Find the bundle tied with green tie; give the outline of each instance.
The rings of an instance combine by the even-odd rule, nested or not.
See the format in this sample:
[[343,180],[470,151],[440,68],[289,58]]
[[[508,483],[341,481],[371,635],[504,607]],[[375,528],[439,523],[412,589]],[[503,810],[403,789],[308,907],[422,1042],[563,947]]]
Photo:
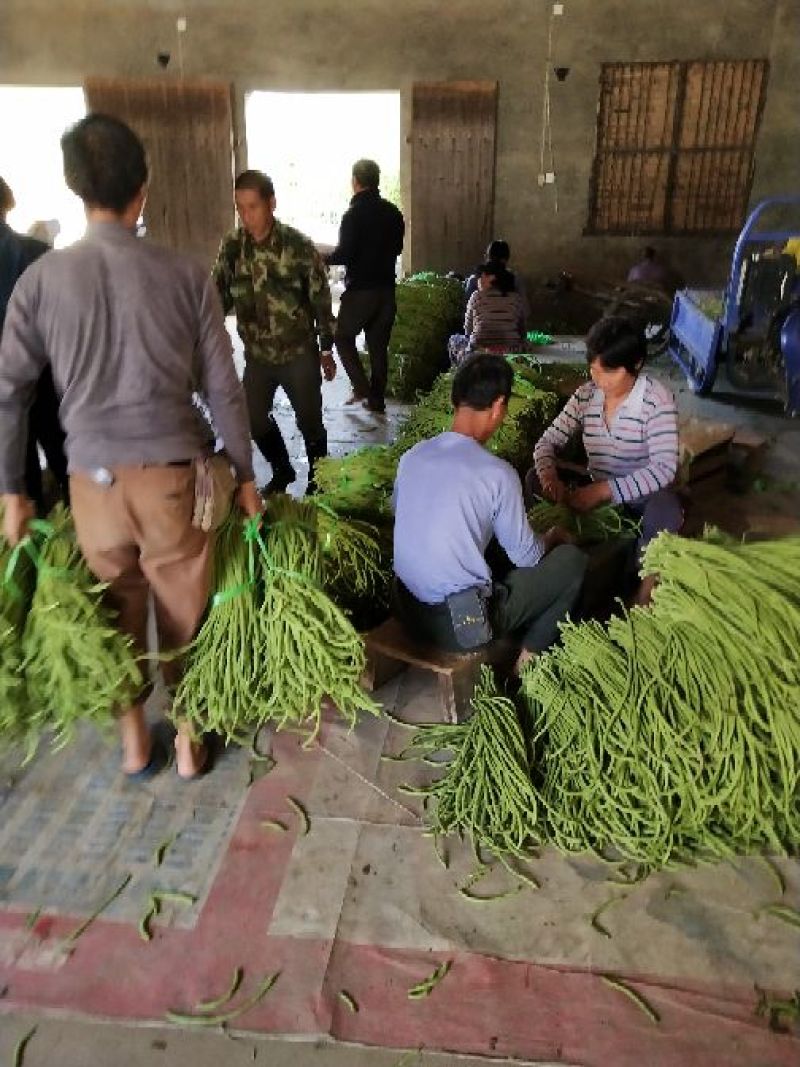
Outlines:
[[364,643],[350,621],[325,591],[326,576],[349,566],[367,584],[376,579],[376,556],[365,528],[354,532],[315,505],[278,494],[271,499],[263,518],[244,520],[234,515],[219,533],[215,552],[214,597],[206,620],[190,650],[184,675],[175,697],[174,714],[187,720],[197,734],[213,730],[230,740],[241,741],[253,730],[270,721],[278,728],[295,728],[312,740],[319,730],[323,706],[328,699],[351,727],[361,711],[376,713],[380,710],[359,685],[365,664]]
[[131,704],[142,690],[143,678],[131,641],[118,630],[104,600],[105,586],[94,579],[82,558],[69,512],[59,505],[48,522],[35,521],[27,538],[7,555],[3,592],[2,657],[0,664],[4,699],[0,720],[3,741],[24,741],[31,756],[43,735],[48,735],[57,749],[72,740],[79,723],[88,721],[105,728],[113,724],[113,713]]

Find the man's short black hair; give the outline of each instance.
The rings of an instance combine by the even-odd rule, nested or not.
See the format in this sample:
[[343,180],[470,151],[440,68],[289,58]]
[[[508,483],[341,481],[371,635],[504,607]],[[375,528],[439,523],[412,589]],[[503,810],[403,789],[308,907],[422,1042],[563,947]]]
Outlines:
[[510,257],[510,248],[508,242],[500,239],[496,239],[491,242],[487,248],[486,256],[487,260],[494,261],[500,261],[504,263],[508,261]]
[[263,200],[267,201],[275,196],[274,184],[271,178],[262,171],[253,169],[243,171],[236,179],[234,187],[235,191],[245,190],[257,192]]
[[597,360],[603,368],[611,370],[624,367],[630,374],[637,375],[647,355],[647,342],[643,328],[622,316],[608,316],[599,320],[590,330],[586,337],[587,361],[590,365]]
[[122,213],[148,181],[148,169],[144,146],[134,131],[123,122],[111,116],[99,113],[91,113],[67,130],[61,139],[66,184],[85,204]]
[[487,410],[501,396],[506,402],[510,399],[513,383],[513,371],[510,365],[502,356],[493,354],[478,354],[469,358],[458,368],[453,379],[451,397],[454,408],[466,406],[479,411]]
[[365,189],[378,189],[380,184],[380,167],[374,160],[368,159],[360,159],[353,165],[352,174],[356,181]]

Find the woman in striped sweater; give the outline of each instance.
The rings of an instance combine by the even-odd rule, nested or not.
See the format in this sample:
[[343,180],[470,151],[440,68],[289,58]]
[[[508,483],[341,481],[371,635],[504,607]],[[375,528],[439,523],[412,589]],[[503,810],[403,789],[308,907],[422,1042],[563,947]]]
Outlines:
[[[641,519],[640,550],[662,530],[676,532],[682,527],[683,512],[676,494],[671,490],[678,466],[678,438],[676,405],[670,390],[642,370],[646,352],[645,334],[622,317],[606,317],[594,325],[585,339],[591,381],[578,389],[538,442],[534,451],[534,469],[529,473],[526,489],[583,512],[608,502],[623,505]],[[557,454],[580,432],[588,459],[590,483],[570,490],[562,481],[557,466]]]
[[499,263],[486,262],[478,268],[478,287],[469,298],[466,308],[464,334],[452,336],[449,341],[449,352],[452,365],[458,365],[476,351],[503,353],[524,350],[525,336],[525,314],[522,298],[515,288],[514,275]]

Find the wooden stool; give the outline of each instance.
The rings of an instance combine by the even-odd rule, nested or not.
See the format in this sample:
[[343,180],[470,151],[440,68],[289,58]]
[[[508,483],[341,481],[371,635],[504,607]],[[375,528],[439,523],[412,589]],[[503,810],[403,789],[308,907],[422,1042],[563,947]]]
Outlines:
[[491,660],[491,645],[473,652],[455,653],[443,651],[429,645],[420,644],[410,637],[398,618],[390,617],[380,626],[365,635],[367,666],[362,682],[367,690],[377,689],[410,665],[433,672],[437,675],[440,698],[446,722],[456,723],[466,716],[480,667]]

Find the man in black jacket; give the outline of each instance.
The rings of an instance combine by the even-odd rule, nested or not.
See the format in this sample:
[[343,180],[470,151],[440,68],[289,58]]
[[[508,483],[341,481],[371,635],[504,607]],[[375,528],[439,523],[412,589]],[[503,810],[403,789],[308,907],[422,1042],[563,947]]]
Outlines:
[[[39,515],[44,515],[47,505],[40,462],[38,445],[42,446],[48,466],[58,485],[60,496],[66,504],[69,499],[67,465],[65,453],[65,435],[60,423],[58,411],[59,404],[50,370],[47,366],[39,380],[29,412],[25,476],[27,495],[33,502]],[[2,333],[8,303],[17,280],[32,263],[49,250],[49,245],[36,239],[16,233],[6,222],[6,215],[15,207],[15,200],[9,185],[0,176],[0,337]]]
[[[342,297],[334,341],[353,388],[352,402],[362,402],[371,411],[381,413],[385,410],[385,392],[388,370],[388,345],[396,313],[395,292],[396,260],[402,251],[405,227],[402,213],[392,204],[381,197],[379,192],[380,168],[373,160],[362,159],[354,164],[352,174],[353,196],[350,207],[342,219],[337,247],[326,258],[328,265],[341,264],[346,267],[346,287]],[[371,379],[367,379],[356,348],[356,339],[361,330],[365,332],[371,367]]]

